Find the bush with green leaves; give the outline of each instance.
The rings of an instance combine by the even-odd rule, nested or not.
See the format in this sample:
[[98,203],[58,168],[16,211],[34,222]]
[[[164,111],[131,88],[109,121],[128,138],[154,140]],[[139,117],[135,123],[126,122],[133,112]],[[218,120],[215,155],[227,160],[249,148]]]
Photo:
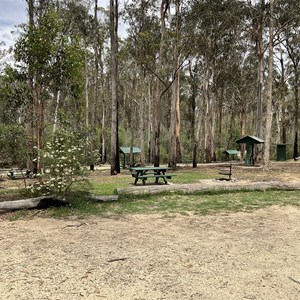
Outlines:
[[88,180],[86,169],[81,166],[84,158],[83,152],[83,148],[77,140],[65,134],[60,133],[55,136],[51,142],[46,143],[44,151],[40,154],[44,164],[44,172],[37,175],[37,181],[31,186],[31,190],[34,194],[53,195],[58,198],[64,199],[71,186],[76,183]]
[[0,124],[0,168],[7,167],[17,166],[20,168],[26,167],[27,149],[27,143],[25,131],[23,127],[19,125],[12,125]]

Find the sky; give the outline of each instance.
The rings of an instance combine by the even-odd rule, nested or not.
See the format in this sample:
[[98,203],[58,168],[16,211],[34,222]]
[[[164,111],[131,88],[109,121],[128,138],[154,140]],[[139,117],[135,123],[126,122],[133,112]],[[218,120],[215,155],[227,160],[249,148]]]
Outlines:
[[[27,6],[25,0],[0,0],[0,43],[3,42],[5,43],[7,48],[13,44],[17,34],[13,34],[12,31],[16,31],[16,25],[27,22],[27,10],[26,12]],[[3,48],[3,46],[0,47]]]
[[[8,48],[13,45],[14,42],[17,37],[16,33],[11,33],[17,31],[16,26],[22,23],[27,23],[27,5],[26,0],[0,0],[0,49]],[[103,6],[109,6],[109,0],[99,1],[99,5]],[[124,36],[124,26],[120,26],[120,34]],[[4,42],[5,46],[1,44]]]

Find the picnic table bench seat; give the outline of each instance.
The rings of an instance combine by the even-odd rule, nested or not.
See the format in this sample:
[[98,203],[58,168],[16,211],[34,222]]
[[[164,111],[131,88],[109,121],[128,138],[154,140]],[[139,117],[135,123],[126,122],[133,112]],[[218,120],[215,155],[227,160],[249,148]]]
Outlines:
[[161,174],[157,175],[159,174],[155,174],[139,175],[137,176],[136,174],[132,174],[132,175],[135,179],[136,177],[140,179],[155,178],[164,178],[171,179],[173,175],[174,176],[177,176],[177,174],[164,174],[166,175]]

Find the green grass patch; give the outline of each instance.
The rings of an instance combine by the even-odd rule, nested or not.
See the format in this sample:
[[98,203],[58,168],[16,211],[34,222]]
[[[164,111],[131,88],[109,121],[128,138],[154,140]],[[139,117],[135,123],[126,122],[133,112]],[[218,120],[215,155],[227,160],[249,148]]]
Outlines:
[[116,194],[116,189],[118,188],[127,187],[133,184],[133,177],[129,176],[121,175],[122,176],[117,175],[115,176],[107,176],[103,177],[100,179],[95,179],[90,181],[90,192],[96,195],[112,195]]
[[207,193],[208,192],[193,194],[171,193],[164,193],[152,195],[124,195],[120,196],[119,200],[115,202],[105,203],[96,203],[80,197],[72,200],[69,206],[58,208],[49,208],[46,215],[59,218],[71,216],[84,217],[91,215],[109,216],[131,214],[148,214],[159,213],[165,215],[173,215],[177,214],[186,215],[205,215],[226,212],[251,211],[273,205],[293,205],[300,206],[300,196],[298,191],[283,191],[270,190],[266,191],[240,191],[230,192],[226,191],[222,193],[219,191]]
[[[268,190],[264,191],[259,190],[255,191],[243,190],[234,191],[228,190],[208,190],[199,192],[192,194],[185,194],[182,192],[164,192],[157,194],[135,195],[121,194],[118,201],[107,203],[97,203],[90,201],[87,196],[87,192],[96,195],[111,195],[116,194],[116,188],[124,188],[132,186],[134,180],[129,171],[124,171],[120,174],[115,176],[111,176],[106,173],[97,174],[93,173],[90,181],[86,186],[74,185],[68,204],[64,207],[55,207],[42,211],[40,215],[53,216],[51,217],[62,218],[72,216],[83,218],[91,215],[106,216],[110,216],[130,214],[148,214],[157,213],[168,216],[172,216],[177,214],[186,215],[205,215],[226,212],[251,211],[273,205],[295,205],[300,206],[300,195],[299,191]],[[171,180],[174,183],[182,184],[187,183],[195,183],[202,179],[215,178],[216,170],[201,172],[201,170],[190,170],[180,169]],[[7,197],[13,198],[21,191],[9,191]],[[15,214],[15,218],[21,218],[26,214],[22,211]]]
[[173,171],[171,172],[175,174],[178,176],[172,177],[171,182],[173,183],[184,184],[195,183],[203,179],[211,179],[216,178],[216,172],[215,170],[202,172],[198,169],[187,169],[189,170],[184,169],[180,169],[180,170],[173,172]]
[[19,199],[24,199],[24,197],[27,197],[27,190],[25,189],[2,189],[4,190],[0,190],[0,201],[9,201]]
[[[122,174],[114,176],[109,176],[95,177],[91,179],[90,184],[90,190],[92,194],[99,195],[111,195],[116,194],[116,188],[124,188],[128,187],[133,186],[134,179],[129,171],[123,171]],[[215,178],[215,171],[210,172],[199,172],[199,170],[192,171],[183,169],[172,173],[176,174],[170,181],[175,184],[195,183],[202,179],[208,179]]]

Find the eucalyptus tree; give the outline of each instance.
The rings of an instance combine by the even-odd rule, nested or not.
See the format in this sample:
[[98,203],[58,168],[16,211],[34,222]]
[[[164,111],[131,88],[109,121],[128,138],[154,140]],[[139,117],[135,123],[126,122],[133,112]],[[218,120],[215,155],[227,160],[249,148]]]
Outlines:
[[173,35],[172,42],[173,65],[172,68],[172,94],[171,101],[170,124],[169,153],[169,165],[174,171],[176,168],[177,160],[181,160],[180,130],[180,69],[182,64],[181,61],[182,54],[181,51],[183,41],[182,34],[182,9],[180,0],[175,0],[175,13],[174,20],[172,28],[174,28],[171,34]]
[[112,101],[111,120],[111,175],[115,175],[120,172],[119,151],[118,123],[118,112],[119,100],[118,89],[119,85],[118,78],[118,16],[118,0],[110,0],[110,35],[111,57],[111,97]]
[[165,59],[166,45],[166,20],[170,4],[170,0],[161,0],[160,5],[160,36],[159,51],[157,55],[156,76],[156,83],[154,101],[154,115],[152,145],[152,158],[154,166],[159,166],[160,162],[160,153],[161,115],[161,107],[163,99],[165,93],[168,89],[164,88],[163,76],[164,70]]
[[[192,2],[189,27],[191,32],[193,32],[193,46],[194,52],[200,57],[202,77],[200,100],[198,104],[199,110],[203,111],[203,117],[202,124],[204,139],[205,162],[210,162],[215,159],[216,143],[215,131],[217,118],[215,118],[213,113],[217,108],[217,104],[220,98],[218,91],[221,87],[222,78],[227,79],[224,70],[231,71],[230,66],[235,64],[238,65],[240,59],[237,55],[237,47],[241,34],[240,25],[241,27],[241,4],[235,0],[221,1],[212,1],[198,0]],[[233,83],[229,81],[222,87],[224,88]],[[230,77],[230,73],[226,75]]]
[[286,1],[278,0],[277,11],[277,22],[280,29],[278,36],[279,41],[282,41],[281,47],[282,45],[286,53],[285,58],[288,62],[287,72],[288,78],[288,82],[291,87],[292,92],[293,96],[293,101],[294,137],[294,152],[293,156],[295,159],[299,157],[298,146],[299,118],[300,117],[299,106],[299,95],[300,73],[300,55],[299,46],[300,38],[299,40],[300,28],[300,16],[299,18],[300,5],[299,1],[292,0]]
[[[20,36],[15,46],[15,56],[20,72],[27,76],[31,93],[29,120],[28,121],[35,130],[30,137],[38,150],[42,150],[44,145],[45,138],[45,129],[50,121],[56,129],[58,122],[58,114],[59,108],[66,108],[66,101],[62,101],[60,94],[64,94],[64,100],[69,98],[71,102],[75,102],[75,106],[72,115],[78,115],[79,110],[76,103],[81,96],[82,92],[82,63],[84,59],[85,53],[80,35],[75,33],[70,30],[70,26],[71,22],[66,22],[67,18],[67,7],[51,1],[40,1],[36,3],[33,1],[29,1],[29,22],[27,26],[24,26]],[[38,156],[37,165],[40,171],[42,163]],[[65,111],[60,110],[63,116]],[[74,124],[77,123],[74,117]],[[69,123],[70,119],[65,123]]]
[[[17,42],[15,49],[15,56],[17,61],[22,62],[20,66],[22,71],[29,74],[29,77],[32,84],[32,104],[33,110],[32,119],[34,123],[32,127],[36,127],[35,138],[36,146],[38,150],[43,149],[45,121],[45,104],[47,91],[47,87],[51,80],[49,74],[49,70],[52,66],[53,56],[55,52],[55,45],[53,42],[57,37],[59,30],[59,25],[57,21],[55,10],[51,7],[45,12],[37,16],[34,25],[30,24],[30,26],[25,29],[24,34],[22,34]],[[37,163],[39,171],[42,168],[39,157]]]
[[[246,17],[245,24],[245,29],[250,35],[254,45],[255,45],[255,51],[257,58],[257,80],[256,115],[256,135],[262,139],[264,135],[263,129],[264,127],[263,122],[264,86],[264,82],[265,62],[264,64],[265,53],[267,49],[267,38],[266,31],[267,27],[266,23],[268,10],[267,9],[267,5],[265,0],[261,0],[257,1],[247,0],[245,6],[245,13]],[[261,144],[256,147],[255,160],[259,161],[262,160],[263,153]]]
[[159,37],[159,22],[155,8],[156,0],[148,1],[142,0],[138,2],[133,2],[125,6],[125,20],[128,25],[128,36],[126,39],[126,46],[128,49],[129,61],[134,60],[136,63],[136,68],[134,69],[137,75],[137,86],[139,86],[139,93],[135,98],[139,109],[136,111],[139,122],[139,128],[137,128],[140,141],[141,155],[141,164],[144,165],[146,160],[146,154],[151,150],[149,146],[151,137],[150,131],[152,110],[152,103],[151,99],[152,89],[150,86],[151,78],[155,72],[155,58],[158,51]]
[[268,47],[269,51],[268,64],[268,73],[267,90],[266,113],[266,126],[264,153],[263,162],[264,160],[264,167],[267,171],[269,169],[270,157],[270,148],[272,128],[272,104],[273,82],[273,67],[274,57],[273,53],[274,45],[274,0],[270,0],[269,5],[269,40]]
[[188,75],[183,77],[185,81],[187,81],[188,88],[188,92],[187,101],[188,102],[185,117],[187,119],[191,121],[186,123],[187,130],[186,134],[187,134],[191,141],[192,163],[193,168],[197,167],[199,157],[200,139],[200,131],[202,123],[203,117],[200,101],[200,93],[201,88],[199,84],[202,79],[201,77],[202,75],[199,69],[201,66],[201,62],[197,58],[193,59],[193,62],[190,58],[188,68]]

